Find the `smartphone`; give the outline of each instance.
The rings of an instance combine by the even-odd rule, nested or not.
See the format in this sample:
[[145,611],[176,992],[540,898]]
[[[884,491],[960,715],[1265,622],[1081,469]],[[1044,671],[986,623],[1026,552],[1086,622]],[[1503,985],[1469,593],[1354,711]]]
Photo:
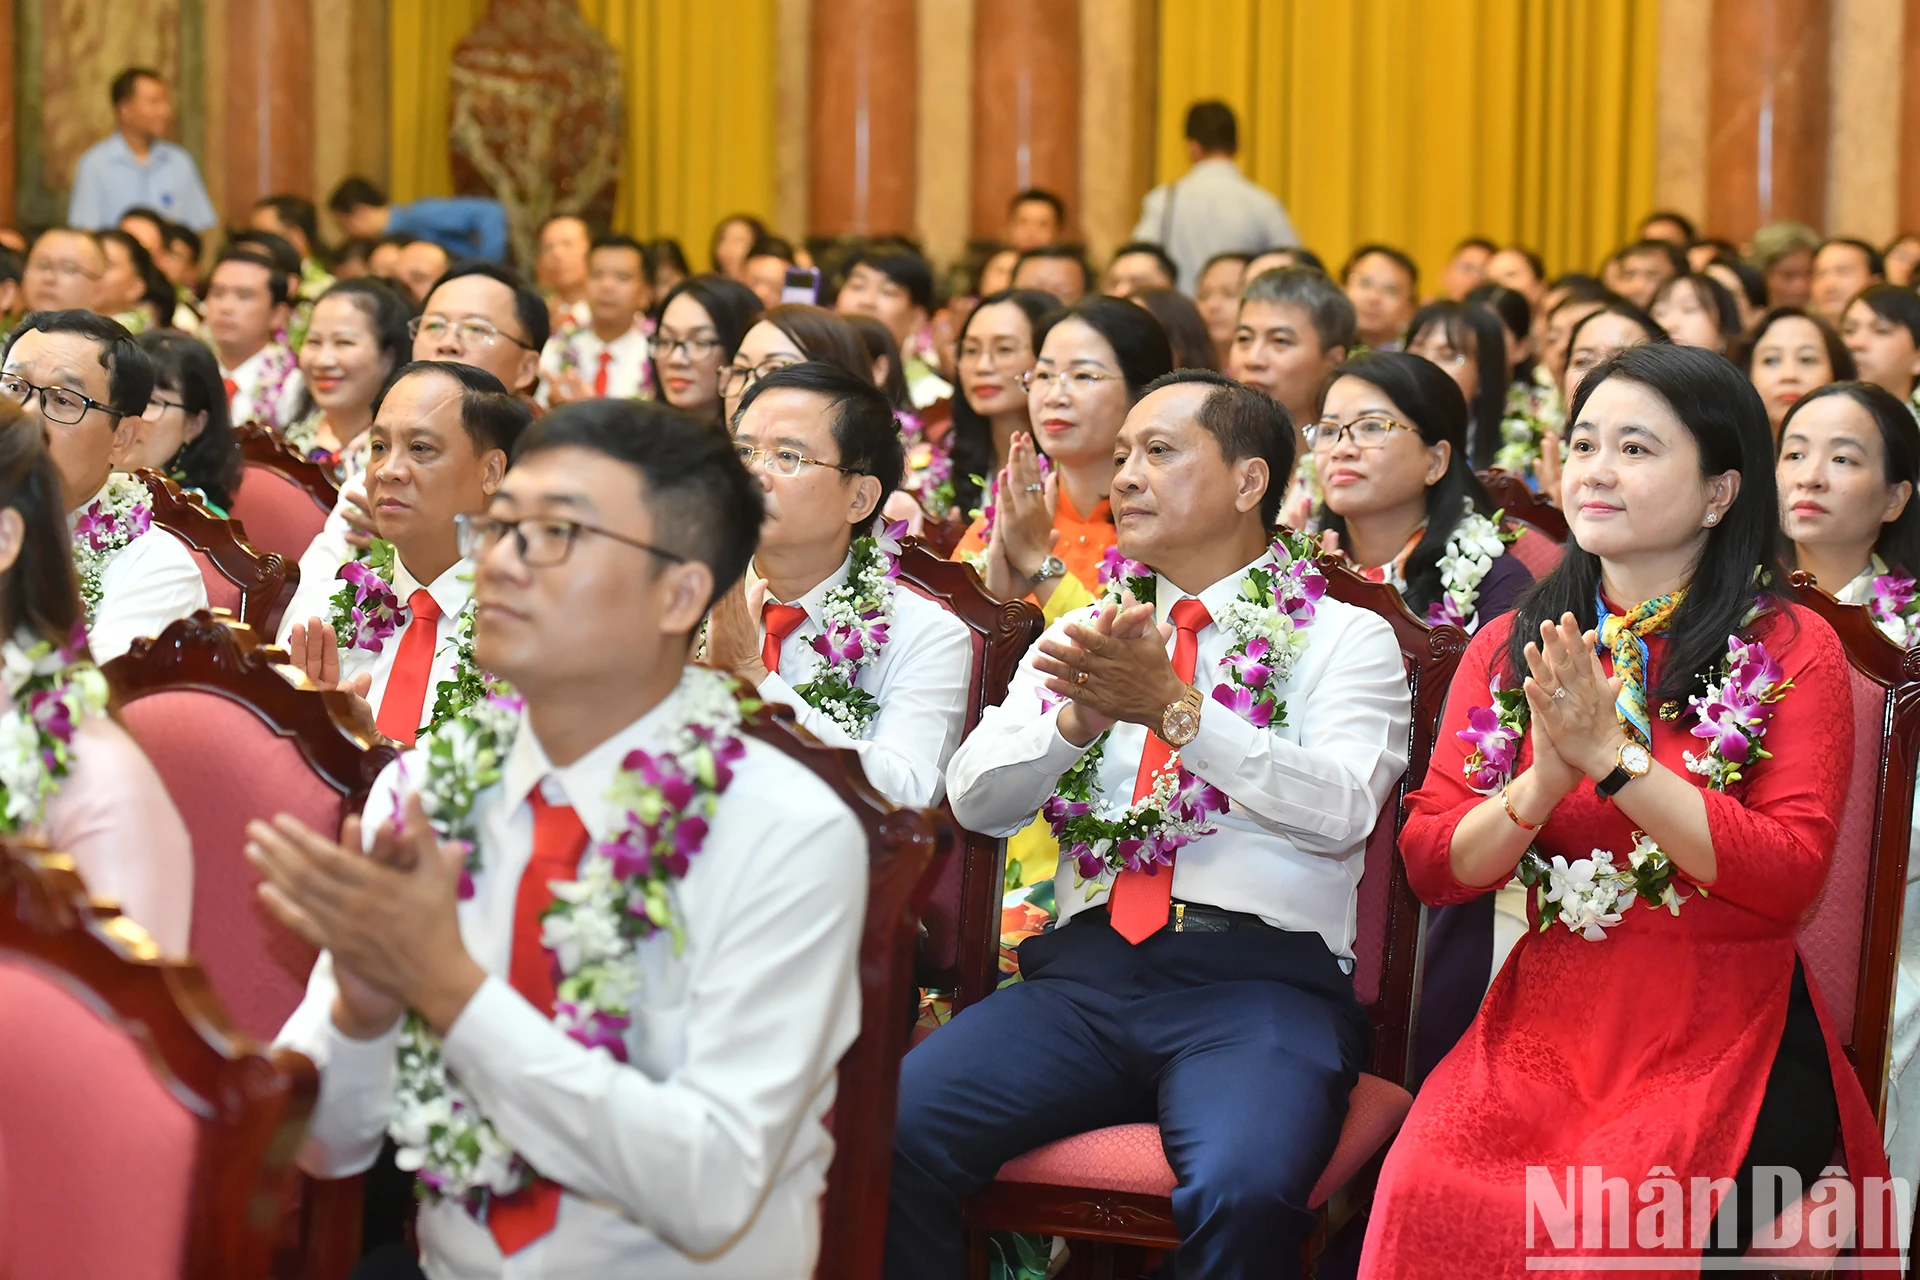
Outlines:
[[795,303],[818,304],[820,273],[818,269],[791,266],[786,270],[781,299],[782,304]]

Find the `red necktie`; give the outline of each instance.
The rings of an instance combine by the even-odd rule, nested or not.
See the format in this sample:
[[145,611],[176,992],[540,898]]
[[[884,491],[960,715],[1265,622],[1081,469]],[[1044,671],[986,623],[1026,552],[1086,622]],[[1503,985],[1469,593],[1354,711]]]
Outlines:
[[[1114,929],[1136,945],[1165,926],[1169,914],[1173,867],[1153,871],[1123,870],[1116,875],[1109,898],[1109,913]],[[1171,662],[1176,678],[1191,684],[1196,666],[1197,633],[1213,621],[1203,602],[1194,597],[1175,602],[1168,615],[1176,630]],[[1173,749],[1156,734],[1150,734],[1143,748],[1133,796],[1136,802],[1152,790],[1155,777],[1173,756]]]
[[[554,898],[550,882],[574,880],[589,837],[572,806],[549,804],[537,785],[527,799],[533,813],[533,849],[517,888],[509,978],[511,986],[544,1016],[552,1016],[557,986],[553,956],[541,945],[542,916]],[[503,1255],[510,1256],[553,1230],[563,1189],[548,1179],[540,1178],[513,1195],[491,1199],[486,1223]]]
[[608,393],[608,384],[609,366],[613,358],[610,350],[603,350],[598,357],[598,367],[593,384],[594,396],[604,398]]
[[781,648],[784,641],[806,617],[804,608],[768,601],[763,608],[764,634],[762,648],[763,663],[770,673],[779,673]]
[[433,659],[437,646],[437,621],[442,611],[427,590],[421,587],[413,592],[408,603],[412,616],[399,645],[376,721],[379,732],[405,748],[414,745],[425,706]]
[[230,404],[237,394],[238,388],[237,382],[231,378],[224,378],[223,381],[225,392]]

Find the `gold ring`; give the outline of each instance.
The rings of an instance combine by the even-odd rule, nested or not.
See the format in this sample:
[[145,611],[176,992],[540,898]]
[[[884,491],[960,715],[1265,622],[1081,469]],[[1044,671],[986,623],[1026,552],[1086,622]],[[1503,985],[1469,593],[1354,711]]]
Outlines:
[[1073,683],[1077,686],[1083,686],[1087,684],[1090,678],[1089,673],[1085,671],[1077,671],[1073,678]]

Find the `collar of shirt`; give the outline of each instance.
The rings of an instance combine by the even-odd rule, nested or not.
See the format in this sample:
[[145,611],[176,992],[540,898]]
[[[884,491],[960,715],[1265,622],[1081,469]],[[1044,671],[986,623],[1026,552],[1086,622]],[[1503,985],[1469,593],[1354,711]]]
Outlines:
[[847,581],[851,567],[850,551],[835,571],[795,601],[782,601],[768,593],[767,598],[770,602],[796,605],[805,610],[810,621],[824,631],[826,624],[823,612],[826,595]]
[[123,133],[116,129],[107,139],[108,153],[114,162],[131,168],[142,169],[163,164],[171,160],[173,151],[181,149],[164,138],[154,138],[149,143],[147,159],[143,161],[134,155]]
[[611,341],[602,340],[590,327],[582,328],[574,332],[569,340],[574,349],[586,358],[596,359],[602,350],[612,352],[616,358],[630,352],[638,355],[645,345],[645,338],[636,326],[627,330]]
[[474,567],[471,561],[463,558],[457,561],[429,584],[423,584],[408,569],[396,553],[393,589],[403,604],[409,600],[414,592],[424,586],[440,609],[443,618],[450,619],[458,615],[467,605],[471,597]]
[[1835,593],[1835,598],[1843,603],[1865,605],[1872,601],[1872,588],[1875,578],[1886,575],[1889,571],[1885,562],[1877,553],[1870,553],[1870,564],[1839,591]]
[[237,366],[230,370],[222,366],[220,370],[222,377],[231,379],[237,384],[243,387],[249,386],[263,375],[267,363],[277,351],[282,350],[278,343],[271,340]]
[[[1202,589],[1197,596],[1215,622],[1209,627],[1217,627],[1227,608],[1239,595],[1241,581],[1252,568],[1267,559],[1272,552],[1264,549],[1259,556],[1231,574]],[[1157,622],[1168,622],[1172,605],[1189,596],[1162,575],[1156,574],[1155,612]]]
[[551,763],[524,710],[502,772],[502,800],[508,814],[517,810],[543,778],[553,780],[543,791],[549,803],[570,805],[593,838],[604,841],[619,829],[625,812],[606,798],[616,775],[629,753],[639,748],[657,753],[666,747],[670,730],[676,725],[681,699],[681,685],[659,703],[571,764],[560,768]]

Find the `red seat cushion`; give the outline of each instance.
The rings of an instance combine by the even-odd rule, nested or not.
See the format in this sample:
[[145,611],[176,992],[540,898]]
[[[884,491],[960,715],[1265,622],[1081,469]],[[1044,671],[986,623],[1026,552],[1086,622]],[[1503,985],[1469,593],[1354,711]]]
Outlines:
[[[1157,1125],[1144,1123],[1109,1127],[1072,1136],[1043,1146],[1004,1164],[997,1175],[998,1181],[1078,1187],[1124,1193],[1168,1197],[1177,1183],[1166,1158]],[[1350,1095],[1348,1110],[1334,1155],[1313,1190],[1309,1207],[1318,1208],[1396,1134],[1414,1100],[1407,1091],[1381,1078],[1363,1072]]]
[[249,543],[262,552],[277,552],[296,563],[325,523],[327,517],[304,487],[263,466],[249,465],[245,467],[229,513],[245,527]]

